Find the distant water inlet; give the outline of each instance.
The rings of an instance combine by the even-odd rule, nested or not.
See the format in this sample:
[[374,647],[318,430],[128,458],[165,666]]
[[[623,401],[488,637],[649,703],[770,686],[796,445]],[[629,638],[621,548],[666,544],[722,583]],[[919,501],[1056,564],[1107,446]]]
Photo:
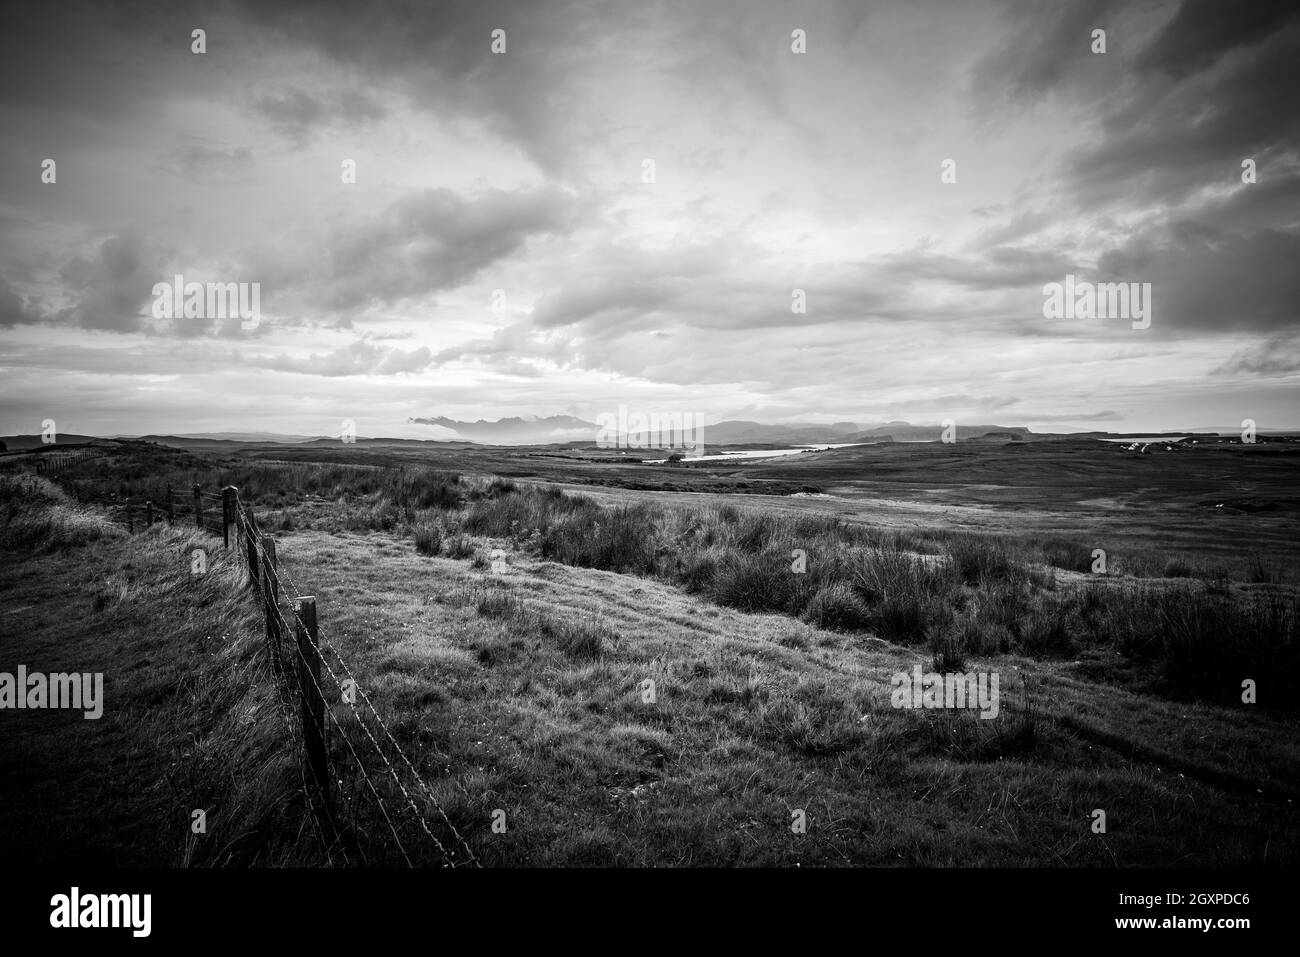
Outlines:
[[598,428],[596,443],[599,448],[680,450],[684,458],[698,459],[704,456],[703,416],[697,413],[629,411],[626,405],[620,404],[617,413],[608,412],[599,414],[596,418]]
[[1125,444],[1140,443],[1151,444],[1184,442],[1188,440],[1189,436],[1180,436],[1158,435],[1156,436],[1134,436],[1114,438],[1104,438],[1100,441],[1116,444]]

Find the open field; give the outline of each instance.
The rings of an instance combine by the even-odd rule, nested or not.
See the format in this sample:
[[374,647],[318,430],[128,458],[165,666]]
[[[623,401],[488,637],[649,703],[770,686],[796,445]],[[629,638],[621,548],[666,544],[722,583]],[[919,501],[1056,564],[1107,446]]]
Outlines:
[[[123,500],[232,483],[278,541],[281,564],[319,603],[323,649],[346,655],[403,749],[483,864],[786,865],[997,864],[1058,866],[1292,864],[1297,856],[1297,451],[1285,445],[1223,446],[1135,456],[1096,442],[865,446],[753,463],[689,468],[595,461],[559,450],[423,446],[176,449],[133,445],[58,476],[59,491],[40,481],[4,487],[1,668],[104,670],[109,705],[101,722],[27,714],[4,739],[4,837],[13,852],[53,834],[67,847],[90,840],[107,861],[226,864],[319,861],[268,674],[257,611],[236,556],[197,530],[158,526],[130,535],[117,526]],[[999,714],[892,707],[892,677],[920,669],[998,673]],[[355,815],[348,838],[372,862],[392,860],[379,820]],[[216,557],[212,574],[197,583],[182,568],[187,548],[203,539]],[[222,841],[187,840],[186,814],[208,806]],[[1258,682],[1258,704],[1241,703],[1242,679]],[[119,823],[106,828],[96,814],[107,796]],[[791,832],[792,811],[806,812],[807,833]],[[1092,572],[1095,548],[1106,550],[1107,573]],[[1091,831],[1094,810],[1106,811],[1106,833]],[[491,830],[493,811],[504,810],[505,833]]]

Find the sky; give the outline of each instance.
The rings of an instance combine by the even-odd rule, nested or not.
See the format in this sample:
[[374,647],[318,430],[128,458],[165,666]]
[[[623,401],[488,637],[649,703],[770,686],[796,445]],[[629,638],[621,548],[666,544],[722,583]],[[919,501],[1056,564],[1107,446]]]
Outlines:
[[[574,415],[591,421],[620,407],[721,420],[990,423],[1049,431],[1300,425],[1300,5],[1262,2],[776,2],[772,0],[381,3],[20,3],[7,7],[0,62],[0,434],[37,433],[52,418],[60,431],[106,435],[248,430],[335,436],[348,418],[362,436],[445,437],[409,419]],[[1067,278],[1150,288],[1149,325],[1121,316],[1046,316],[1044,287]],[[158,283],[257,283],[257,322],[160,313]]]

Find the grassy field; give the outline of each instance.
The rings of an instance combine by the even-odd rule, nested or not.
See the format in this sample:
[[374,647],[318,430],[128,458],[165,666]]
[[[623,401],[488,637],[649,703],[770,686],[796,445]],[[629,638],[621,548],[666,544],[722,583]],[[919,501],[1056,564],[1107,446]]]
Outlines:
[[[1029,445],[873,446],[748,465],[688,469],[586,461],[536,450],[292,449],[182,452],[139,446],[49,483],[4,481],[2,669],[105,671],[109,704],[103,721],[5,712],[2,842],[16,852],[49,836],[123,862],[213,865],[326,862],[301,798],[299,771],[261,645],[261,620],[237,560],[202,532],[158,527],[132,535],[109,523],[123,498],[234,483],[278,542],[282,567],[317,599],[325,653],[344,656],[450,819],[485,865],[1209,865],[1294,863],[1297,849],[1296,462],[1288,449],[1213,448],[1138,458],[1100,444],[1046,442]],[[920,668],[999,674],[999,715],[891,707],[891,678]],[[378,817],[358,809],[344,823],[349,845],[370,864],[397,860]],[[212,574],[196,582],[183,558],[198,539],[216,556]],[[189,834],[189,812],[209,806],[210,840]],[[1258,704],[1241,703],[1244,678],[1257,681]],[[1106,811],[1106,833],[1092,831],[1095,810]],[[1106,550],[1106,574],[1094,572],[1096,548]]]

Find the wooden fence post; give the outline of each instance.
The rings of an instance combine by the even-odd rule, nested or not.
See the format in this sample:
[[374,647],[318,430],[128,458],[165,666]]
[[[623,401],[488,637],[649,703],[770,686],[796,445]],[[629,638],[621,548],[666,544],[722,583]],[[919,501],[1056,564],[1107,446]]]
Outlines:
[[262,591],[265,615],[267,643],[273,674],[279,676],[283,674],[283,666],[281,657],[279,617],[278,612],[278,576],[274,573],[278,565],[275,537],[263,535],[260,539],[264,552],[262,578],[264,585]]
[[172,487],[169,485],[167,488],[167,516],[169,525],[174,525],[175,514],[174,507],[174,495]]
[[318,651],[318,633],[314,595],[295,598],[294,604],[296,616],[295,629],[299,654],[300,684],[302,696],[302,719],[304,740],[309,766],[324,806],[327,810],[332,806],[324,740],[324,703],[320,683],[320,659]]
[[196,528],[203,529],[202,509],[201,486],[197,483],[193,485],[193,495],[195,516]]
[[245,516],[244,527],[249,576],[249,583],[254,589],[258,589],[257,543],[261,536],[256,524],[251,505],[244,505]]
[[129,533],[134,531],[132,507],[129,498],[126,504],[126,509],[128,529]]
[[223,513],[222,517],[223,531],[223,543],[225,547],[229,548],[229,533],[230,525],[235,522],[235,510],[237,506],[237,489],[233,486],[228,486],[222,489],[222,503]]
[[146,524],[150,528],[153,523],[153,504],[151,499],[148,499],[145,504]]

